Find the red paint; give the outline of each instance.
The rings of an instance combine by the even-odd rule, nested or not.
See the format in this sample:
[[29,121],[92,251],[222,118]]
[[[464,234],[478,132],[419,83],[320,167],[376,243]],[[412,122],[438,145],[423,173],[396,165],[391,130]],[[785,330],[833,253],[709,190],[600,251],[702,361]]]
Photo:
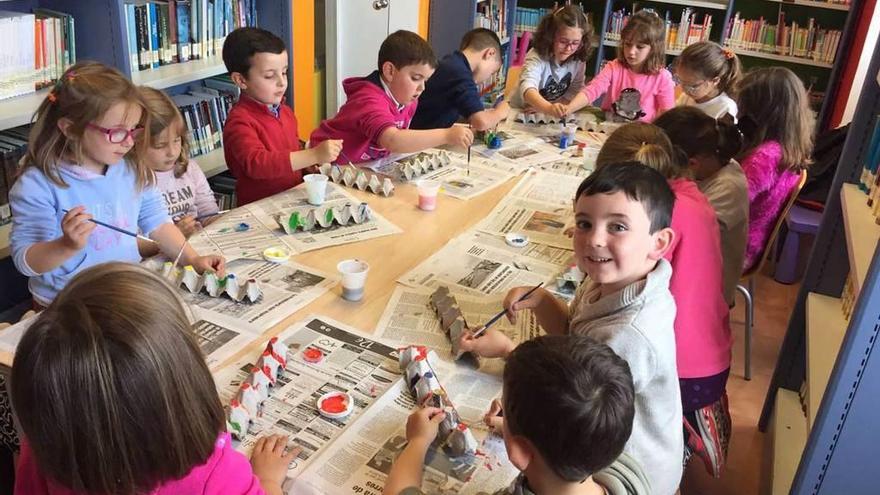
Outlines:
[[313,363],[317,363],[321,361],[324,357],[323,353],[318,349],[312,348],[308,348],[303,351],[303,358],[308,362]]
[[343,395],[337,395],[326,398],[322,401],[321,408],[323,410],[326,412],[336,414],[345,412],[348,406],[347,398]]
[[419,208],[425,211],[431,211],[436,209],[437,201],[437,195],[436,193],[433,195],[419,195],[419,199],[418,204]]

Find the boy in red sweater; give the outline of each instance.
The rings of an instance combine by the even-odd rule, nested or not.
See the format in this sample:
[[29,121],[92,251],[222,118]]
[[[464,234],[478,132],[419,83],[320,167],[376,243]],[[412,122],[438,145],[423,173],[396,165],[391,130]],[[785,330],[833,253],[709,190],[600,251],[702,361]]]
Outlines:
[[426,82],[437,67],[437,60],[429,44],[414,32],[399,30],[388,36],[381,45],[378,57],[378,70],[365,77],[348,78],[342,82],[347,99],[335,117],[324,121],[311,135],[311,144],[324,143],[331,139],[343,139],[341,163],[361,163],[378,159],[393,153],[412,153],[436,146],[447,145],[463,148],[469,147],[473,140],[473,133],[466,127],[455,126],[443,129],[411,130],[409,126],[416,110],[418,96],[424,91]]
[[302,182],[302,169],[318,163],[330,162],[336,159],[342,147],[342,140],[328,140],[311,149],[301,149],[297,132],[297,122],[292,108],[282,104],[288,83],[288,55],[283,41],[269,31],[251,27],[235,29],[228,35],[223,46],[222,57],[233,81],[241,90],[240,98],[229,113],[223,131],[224,153],[228,168],[236,178],[237,205],[243,205],[291,188]]

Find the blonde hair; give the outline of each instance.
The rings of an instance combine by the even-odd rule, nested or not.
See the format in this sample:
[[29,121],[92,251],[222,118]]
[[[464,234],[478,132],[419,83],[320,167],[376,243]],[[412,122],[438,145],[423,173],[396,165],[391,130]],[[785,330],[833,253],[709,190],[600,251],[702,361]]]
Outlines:
[[728,48],[724,48],[712,41],[701,41],[688,46],[674,62],[677,67],[683,67],[700,75],[706,79],[712,79],[717,77],[719,81],[717,86],[719,90],[732,96],[736,85],[742,74],[741,64],[736,54]]
[[170,97],[162,91],[141,85],[138,89],[149,115],[151,139],[147,145],[152,146],[156,144],[156,140],[161,133],[171,126],[177,126],[176,134],[181,140],[181,152],[175,163],[174,176],[179,177],[186,173],[189,161],[189,142],[186,124],[178,108]]
[[[135,86],[116,69],[97,62],[85,61],[71,66],[57,82],[35,112],[35,121],[30,132],[27,152],[23,159],[23,169],[32,166],[37,168],[53,182],[61,187],[67,187],[58,170],[59,162],[69,156],[78,163],[84,162],[82,138],[88,124],[101,118],[110,108],[119,103],[124,103],[141,110],[141,117],[137,125],[144,128],[143,135],[135,140],[135,144],[126,160],[135,173],[137,189],[142,189],[153,184],[153,174],[142,162],[144,143],[149,140],[148,117]],[[58,126],[60,119],[68,119],[71,123],[64,134]]]
[[617,50],[617,60],[629,68],[624,51],[624,43],[642,43],[650,45],[650,52],[642,66],[640,72],[646,74],[657,74],[666,66],[665,59],[666,29],[663,21],[655,12],[648,10],[642,10],[630,16],[620,35],[620,40]]
[[671,142],[663,130],[652,124],[638,122],[624,125],[612,133],[603,145],[597,158],[597,168],[608,164],[632,161],[637,161],[658,171],[668,179],[688,176],[681,160],[680,151],[675,150]]
[[739,125],[745,137],[743,151],[739,157],[746,157],[757,147],[770,140],[779,142],[783,151],[780,167],[795,171],[799,171],[808,167],[812,162],[811,158],[814,141],[815,120],[809,105],[806,90],[802,82],[791,70],[781,67],[766,67],[749,72],[742,80],[739,86],[737,100]]
[[210,372],[191,330],[188,315],[174,289],[154,273],[137,265],[115,262],[94,266],[77,274],[21,338],[12,371],[11,394],[24,434],[28,439],[41,474],[75,492],[129,494],[149,492],[164,481],[183,478],[193,467],[204,464],[214,451],[216,440],[225,428],[225,416]]

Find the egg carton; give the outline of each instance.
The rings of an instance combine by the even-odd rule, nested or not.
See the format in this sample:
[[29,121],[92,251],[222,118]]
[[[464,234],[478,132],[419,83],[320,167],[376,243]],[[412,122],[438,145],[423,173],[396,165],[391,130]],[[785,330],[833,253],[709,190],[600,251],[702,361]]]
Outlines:
[[231,401],[227,413],[227,429],[234,439],[243,440],[253,419],[259,416],[262,407],[276,385],[279,376],[284,372],[287,361],[288,347],[277,337],[273,337],[268,343],[257,362],[241,385],[235,396]]
[[319,172],[327,177],[336,184],[343,184],[348,187],[354,187],[360,190],[371,192],[378,195],[391,196],[394,191],[394,185],[390,178],[386,177],[381,179],[376,173],[367,173],[362,169],[357,168],[352,165],[344,166],[335,165],[328,163],[324,163],[319,168]]
[[428,152],[421,152],[403,159],[397,161],[394,169],[394,173],[399,180],[409,181],[428,172],[444,167],[451,163],[451,156],[448,151],[442,150]]
[[230,273],[221,278],[213,270],[206,270],[202,275],[198,274],[193,267],[188,265],[182,268],[175,268],[171,262],[166,262],[163,267],[162,272],[167,278],[171,279],[174,285],[183,287],[193,294],[205,293],[212,297],[227,297],[236,302],[256,303],[262,298],[262,290],[257,280],[253,278],[247,280],[242,284],[236,276]]
[[297,210],[276,215],[275,219],[279,226],[288,234],[293,234],[300,231],[311,231],[317,229],[328,228],[335,225],[361,224],[372,220],[372,212],[367,203],[360,203],[356,205],[347,202],[344,206],[307,209],[308,210]]
[[452,346],[452,355],[455,360],[459,359],[467,353],[461,351],[458,344],[461,336],[468,327],[459,305],[455,297],[450,294],[449,288],[445,286],[440,286],[430,297],[430,303],[440,319],[441,327],[451,342]]
[[528,124],[575,124],[579,130],[591,130],[588,128],[596,126],[599,122],[597,117],[591,113],[587,113],[568,115],[563,119],[552,115],[541,113],[534,113],[518,112],[514,120],[517,122]]
[[419,405],[441,408],[446,414],[439,426],[438,437],[442,445],[452,457],[475,454],[478,444],[469,427],[462,422],[460,416],[440,383],[435,371],[437,354],[423,346],[409,346],[399,350],[399,360],[400,370],[404,373],[407,387],[413,395]]

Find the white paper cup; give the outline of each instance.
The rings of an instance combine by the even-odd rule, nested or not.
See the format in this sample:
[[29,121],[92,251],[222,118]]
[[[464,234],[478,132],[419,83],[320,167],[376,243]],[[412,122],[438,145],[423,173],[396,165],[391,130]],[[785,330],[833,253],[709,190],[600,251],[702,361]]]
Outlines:
[[434,180],[419,180],[416,184],[418,192],[418,204],[419,208],[425,211],[431,211],[436,209],[438,192],[441,186],[441,182]]
[[342,295],[344,299],[351,301],[358,301],[362,299],[369,267],[367,262],[356,259],[344,260],[338,263],[337,268],[342,276]]
[[583,156],[584,160],[581,166],[586,170],[593,172],[595,169],[598,155],[600,150],[596,148],[585,147],[583,151]]
[[309,174],[304,176],[308,197],[309,204],[316,206],[322,205],[324,201],[328,179],[328,177],[322,174]]

